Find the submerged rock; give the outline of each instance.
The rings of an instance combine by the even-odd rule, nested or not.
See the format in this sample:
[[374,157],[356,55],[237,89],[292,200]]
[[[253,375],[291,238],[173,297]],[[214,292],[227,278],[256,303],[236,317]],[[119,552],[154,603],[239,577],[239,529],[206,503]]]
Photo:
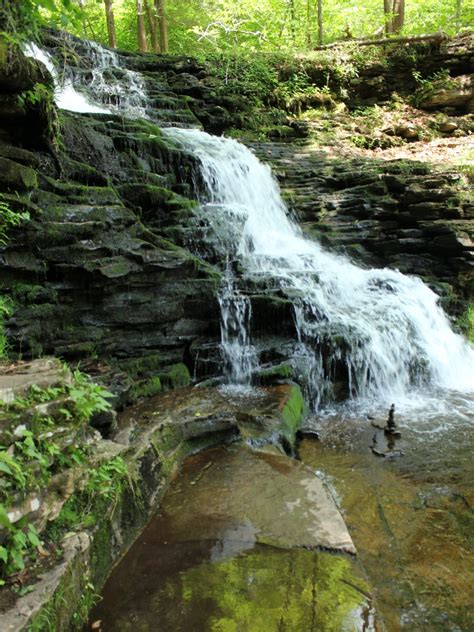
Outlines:
[[325,550],[355,552],[354,547],[335,504],[313,471],[286,457],[254,452],[244,445],[210,450],[188,459],[182,475],[174,481],[160,509],[106,583],[100,604],[90,614],[90,623],[101,620],[100,631],[105,632],[126,629],[128,620],[138,629],[151,632],[160,620],[160,629],[176,632],[207,632],[212,629],[244,630],[250,632],[269,630],[340,632],[360,629],[377,630],[370,591],[355,557],[330,553]]
[[167,514],[173,517],[176,540],[207,537],[218,539],[223,522],[252,525],[245,531],[248,539],[282,548],[301,547],[311,549],[322,548],[355,554],[355,547],[337,507],[322,482],[311,470],[300,463],[284,456],[253,451],[244,446],[204,453],[190,462],[185,471],[182,484],[185,496],[181,499],[188,509],[183,513],[181,504],[167,505]]

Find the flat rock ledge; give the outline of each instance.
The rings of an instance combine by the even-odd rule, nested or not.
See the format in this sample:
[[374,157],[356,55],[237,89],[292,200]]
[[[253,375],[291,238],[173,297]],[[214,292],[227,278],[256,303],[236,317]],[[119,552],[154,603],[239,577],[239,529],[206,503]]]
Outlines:
[[[298,386],[290,382],[244,394],[198,388],[177,389],[142,402],[126,410],[118,418],[118,430],[112,439],[101,439],[97,432],[93,451],[101,463],[121,454],[134,485],[124,487],[120,497],[107,508],[94,509],[98,517],[93,527],[72,529],[63,537],[61,561],[38,575],[31,592],[18,598],[13,607],[0,615],[0,630],[42,630],[53,629],[57,632],[70,632],[80,629],[93,602],[92,596],[100,591],[112,568],[130,547],[159,505],[170,482],[178,473],[185,456],[200,453],[196,458],[208,458],[203,449],[224,444],[219,462],[197,476],[198,482],[190,486],[189,500],[194,510],[185,514],[199,517],[205,509],[204,497],[213,495],[216,526],[224,516],[234,522],[251,524],[257,542],[287,549],[297,548],[320,549],[355,554],[355,547],[332,497],[315,473],[285,454],[292,451],[296,432],[301,424],[304,413],[303,397]],[[28,384],[48,375],[51,384],[60,379],[58,362],[46,359],[37,364],[20,365],[17,375],[11,367],[0,375],[0,389],[7,403],[15,393],[23,393]],[[199,518],[188,525],[184,517],[178,531],[185,537],[199,528]],[[232,485],[226,478],[231,473]]]
[[[323,483],[312,470],[300,462],[278,454],[252,450],[247,446],[238,444],[226,449],[216,449],[205,452],[190,460],[183,473],[185,514],[168,503],[167,510],[173,521],[175,540],[182,541],[193,539],[220,538],[223,524],[246,525],[240,533],[245,540],[286,549],[296,548],[319,549],[355,554],[356,550],[342,517],[332,497]],[[232,538],[239,538],[239,530],[234,530]]]

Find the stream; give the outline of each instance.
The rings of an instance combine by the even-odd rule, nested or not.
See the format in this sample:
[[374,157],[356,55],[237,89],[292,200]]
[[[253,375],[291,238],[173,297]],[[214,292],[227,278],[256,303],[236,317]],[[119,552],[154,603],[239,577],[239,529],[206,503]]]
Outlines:
[[472,416],[462,419],[452,414],[446,401],[446,414],[422,420],[412,416],[400,417],[399,422],[402,438],[395,444],[401,451],[401,458],[381,458],[372,453],[374,429],[370,420],[346,414],[333,414],[310,424],[318,428],[319,440],[305,440],[300,447],[301,459],[321,473],[336,496],[370,582],[376,589],[377,608],[389,632],[401,630],[467,632],[474,629],[472,592],[473,496],[474,485]]

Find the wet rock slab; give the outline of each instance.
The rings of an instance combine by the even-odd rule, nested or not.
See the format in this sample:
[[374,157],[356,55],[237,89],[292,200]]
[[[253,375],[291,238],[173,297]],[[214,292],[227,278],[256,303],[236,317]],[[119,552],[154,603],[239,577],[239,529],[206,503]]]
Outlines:
[[178,389],[153,398],[129,409],[120,419],[121,431],[118,436],[127,434],[134,424],[146,425],[152,422],[159,422],[163,433],[172,434],[175,441],[181,440],[188,441],[212,434],[223,433],[239,436],[257,444],[292,445],[304,411],[304,403],[300,388],[295,384],[289,383],[270,387],[241,391],[206,388],[188,388]]
[[102,601],[91,614],[88,629],[93,625],[103,632],[137,629],[144,631],[159,629],[163,631],[181,631],[237,630],[248,632],[285,630],[289,632],[338,630],[342,632],[357,629],[376,630],[370,592],[354,557],[323,551],[319,548],[355,552],[354,546],[334,503],[315,474],[303,465],[284,456],[253,451],[245,444],[212,449],[188,459],[182,474],[172,485],[157,516],[151,521],[138,540],[110,577],[104,589]]
[[177,540],[208,537],[217,538],[222,530],[223,522],[241,526],[240,536],[236,533],[235,537],[284,548],[301,547],[309,549],[319,547],[351,553],[355,553],[354,545],[335,503],[313,471],[298,462],[284,456],[253,451],[245,446],[240,446],[205,453],[189,461],[175,497],[178,502],[168,501],[168,513],[174,520],[175,536]]

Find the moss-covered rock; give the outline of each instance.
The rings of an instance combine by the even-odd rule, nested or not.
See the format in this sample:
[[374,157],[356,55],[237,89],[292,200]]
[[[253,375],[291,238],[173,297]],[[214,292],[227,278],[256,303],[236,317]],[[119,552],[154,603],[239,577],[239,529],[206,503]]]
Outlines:
[[305,409],[305,404],[302,392],[299,386],[293,385],[286,399],[281,408],[281,412],[284,424],[283,425],[283,434],[292,446],[294,448],[296,433],[301,425]]
[[163,385],[169,388],[175,388],[184,387],[189,385],[191,381],[191,376],[188,367],[183,363],[178,363],[173,365],[165,372],[160,374],[160,378]]
[[36,172],[32,168],[22,165],[7,158],[0,157],[0,186],[4,189],[11,192],[16,191],[22,192],[26,190],[30,190],[38,187],[38,180]]

